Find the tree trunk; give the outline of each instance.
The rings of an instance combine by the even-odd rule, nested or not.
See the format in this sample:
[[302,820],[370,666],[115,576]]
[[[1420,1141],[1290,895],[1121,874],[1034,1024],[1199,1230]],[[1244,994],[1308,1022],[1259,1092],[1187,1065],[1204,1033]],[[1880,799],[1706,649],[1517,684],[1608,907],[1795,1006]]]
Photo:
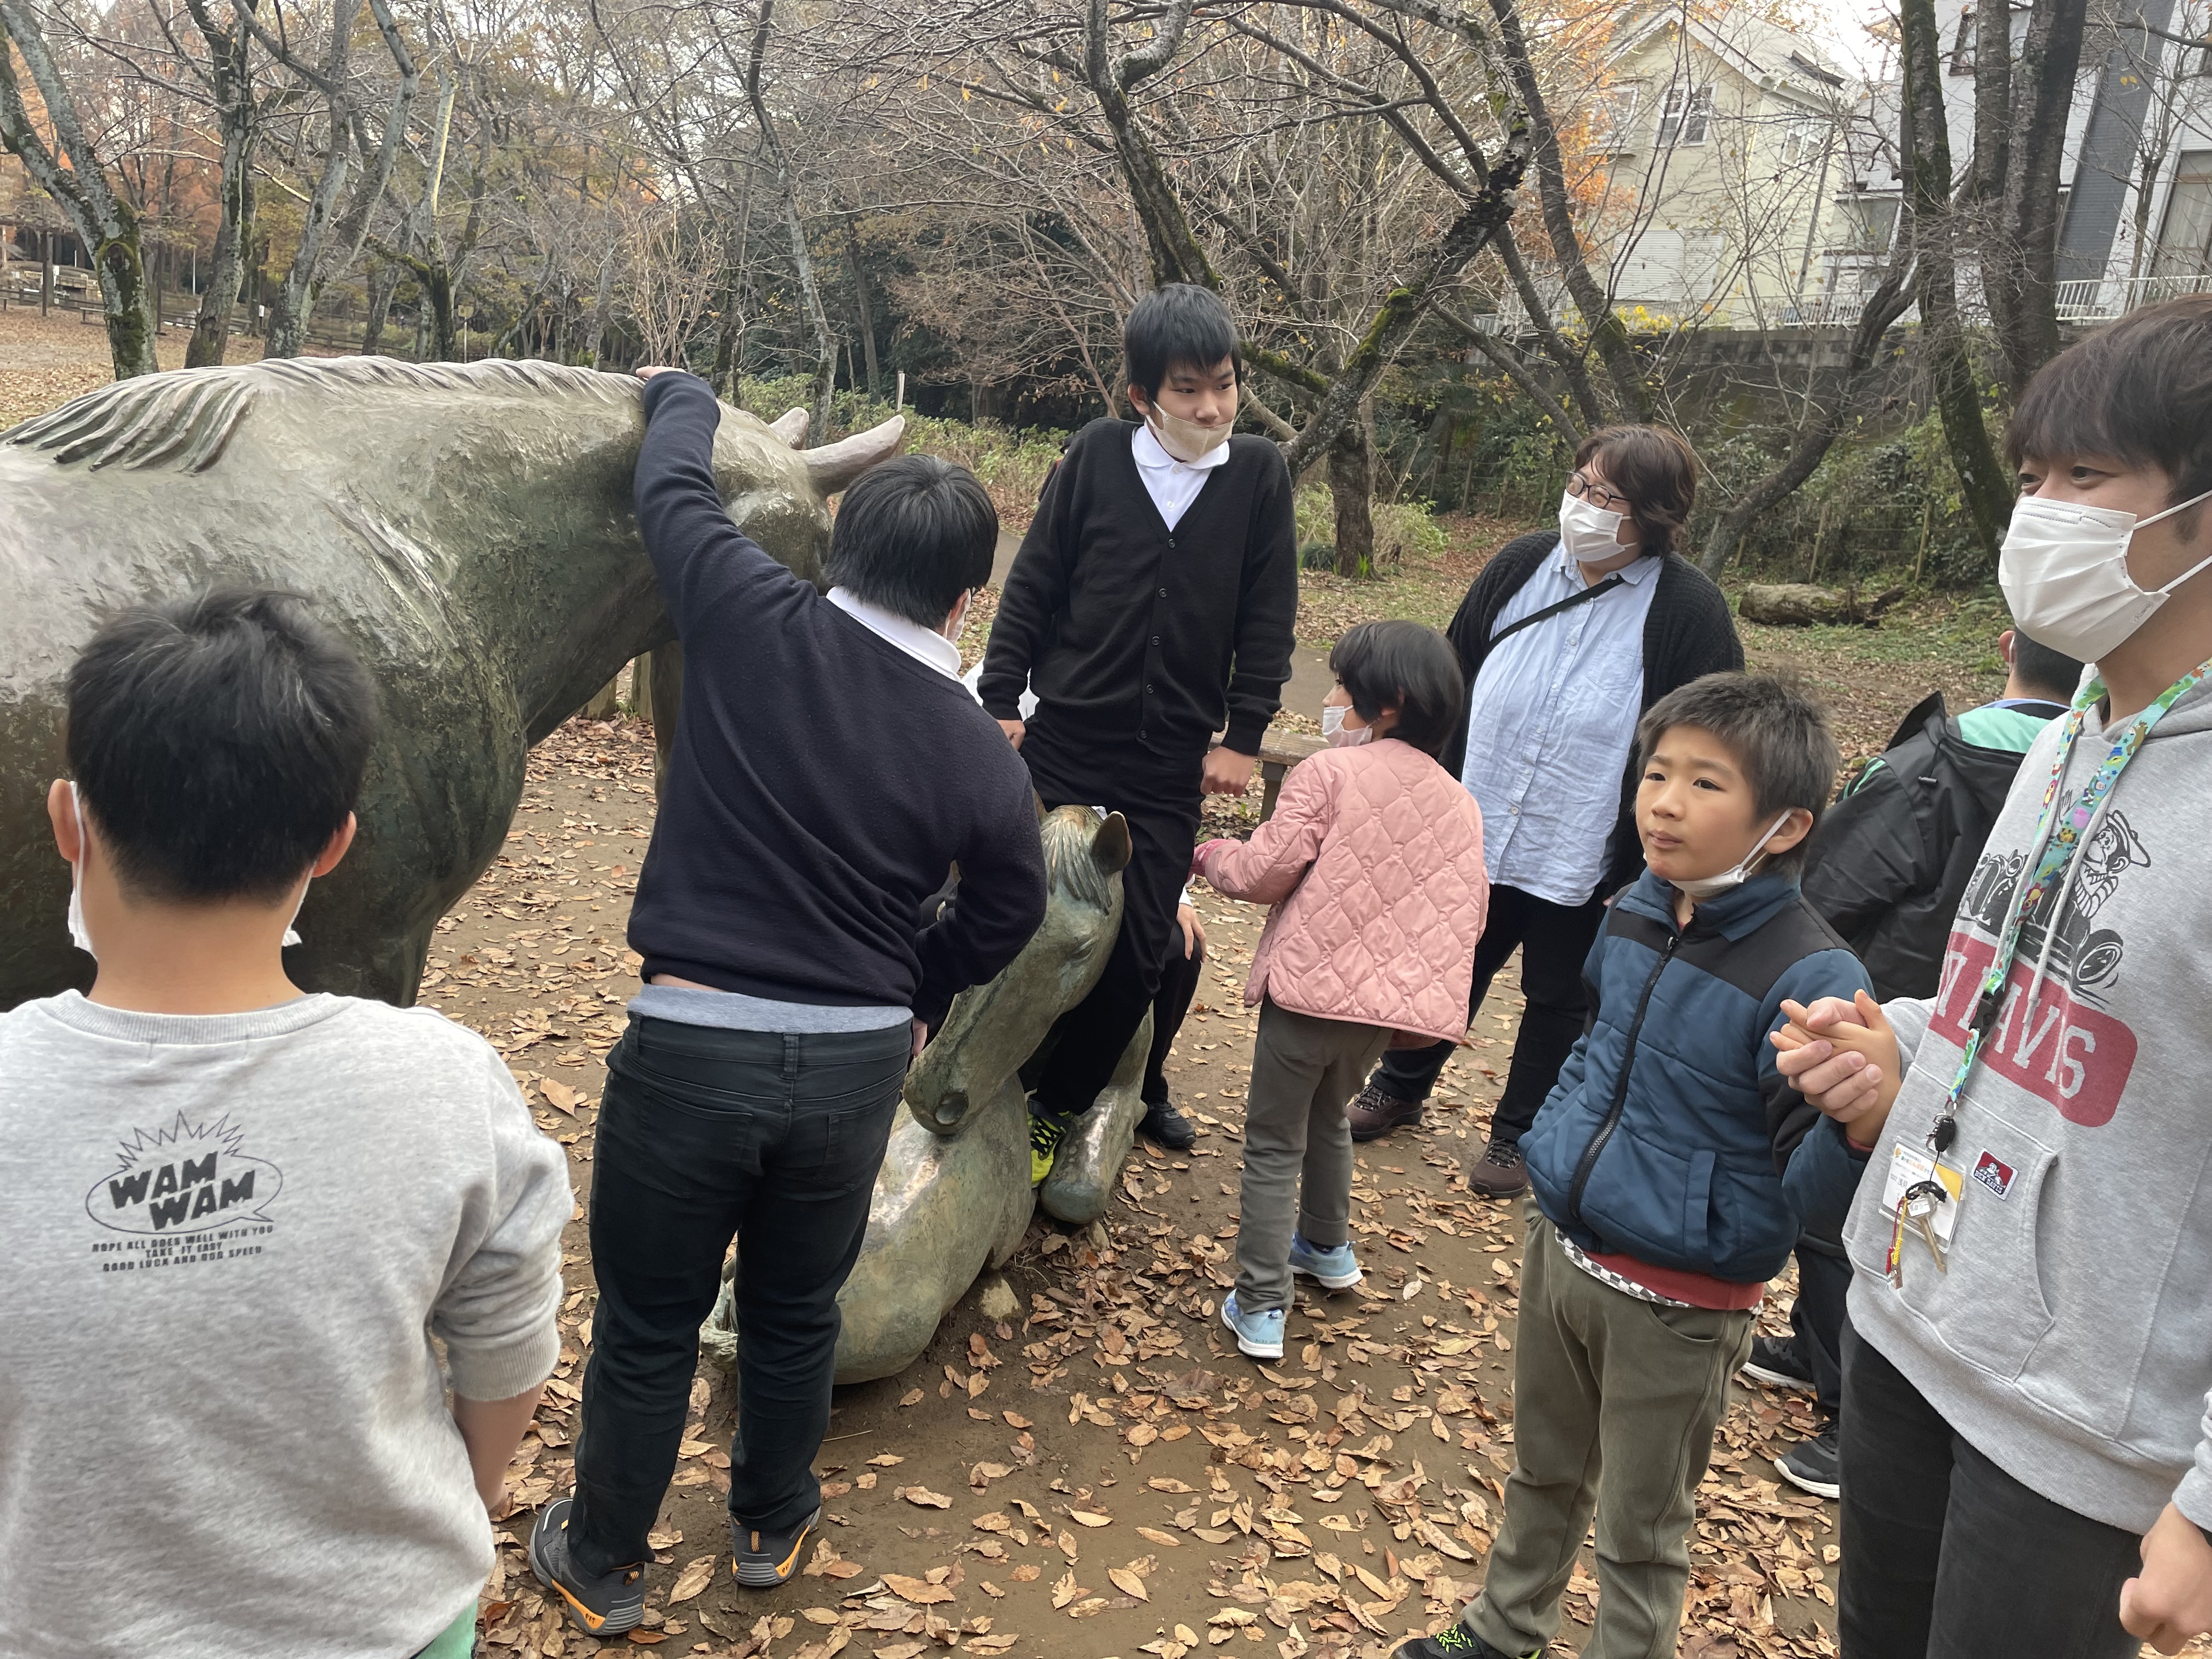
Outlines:
[[399,282],[398,268],[387,262],[379,261],[371,268],[367,279],[366,307],[362,351],[364,356],[380,355],[381,339],[392,298]]
[[1513,0],[1490,0],[1508,72],[1529,127],[1540,205],[1558,268],[1589,331],[1590,342],[1606,368],[1621,412],[1635,422],[1651,419],[1652,401],[1642,364],[1606,292],[1589,272],[1576,227],[1556,130],[1543,96]]
[[118,380],[160,372],[156,348],[157,334],[135,215],[125,234],[114,238],[96,250],[96,261],[115,377]]
[[224,361],[230,327],[244,273],[244,254],[255,235],[256,186],[252,169],[258,134],[248,125],[226,133],[221,176],[221,216],[207,283],[199,298],[199,307],[185,359],[187,368],[218,365]]
[[1906,197],[1916,253],[1923,351],[1972,532],[1986,560],[1995,565],[2001,526],[2009,513],[2011,493],[1990,439],[1956,303],[1954,223],[1949,198],[1952,175],[1947,121],[1942,100],[1941,42],[1933,0],[1902,0],[1905,92],[1902,129]]
[[[2036,371],[2060,349],[2056,302],[2057,200],[2065,131],[2083,43],[2087,0],[2036,0],[2013,82],[2014,103],[2004,161],[2004,188],[2000,215],[1984,257],[1984,277],[2011,395],[2016,401]],[[1988,273],[1994,264],[1999,279],[1990,283]]]
[[1328,453],[1328,478],[1334,510],[1335,572],[1340,577],[1368,579],[1375,574],[1372,509],[1374,458],[1369,429],[1372,402],[1362,404],[1359,418],[1346,422]]
[[1974,80],[1974,142],[1969,185],[1970,198],[1983,205],[1984,222],[1993,222],[2004,192],[2011,113],[2012,56],[2011,3],[1983,3],[1976,13]]
[[847,222],[848,258],[857,296],[868,395],[872,398],[878,395],[880,383],[875,323],[868,280],[854,224],[849,218]]
[[452,271],[442,262],[424,262],[417,266],[416,274],[430,319],[432,361],[456,362],[461,355]]

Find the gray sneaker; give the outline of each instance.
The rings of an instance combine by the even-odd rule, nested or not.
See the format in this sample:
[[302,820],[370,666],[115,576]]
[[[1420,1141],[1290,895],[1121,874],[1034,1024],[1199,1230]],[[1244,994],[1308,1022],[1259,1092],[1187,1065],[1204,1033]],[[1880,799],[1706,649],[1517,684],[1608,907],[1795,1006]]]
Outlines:
[[732,1520],[735,1580],[740,1586],[755,1589],[774,1588],[786,1583],[796,1571],[802,1549],[819,1519],[819,1507],[794,1528],[770,1530],[743,1528],[733,1516]]
[[594,1576],[583,1573],[570,1559],[567,1528],[575,1500],[564,1497],[550,1503],[540,1511],[528,1542],[528,1558],[534,1577],[560,1599],[572,1623],[589,1635],[605,1638],[635,1628],[641,1620],[644,1595],[641,1561]]

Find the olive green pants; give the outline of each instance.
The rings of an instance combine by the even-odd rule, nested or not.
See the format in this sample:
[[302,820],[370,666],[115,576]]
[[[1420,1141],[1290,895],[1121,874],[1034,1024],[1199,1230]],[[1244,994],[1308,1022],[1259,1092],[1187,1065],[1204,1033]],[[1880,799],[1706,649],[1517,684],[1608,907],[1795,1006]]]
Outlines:
[[1749,1352],[1753,1313],[1662,1307],[1615,1290],[1575,1266],[1562,1251],[1554,1228],[1529,1206],[1514,1378],[1516,1465],[1506,1486],[1503,1527],[1487,1564],[1485,1588],[1462,1616],[1465,1624],[1501,1652],[1523,1656],[1543,1650],[1560,1629],[1559,1602],[1595,1513],[1599,1602],[1595,1628],[1583,1659],[1673,1659],[1688,1574],[1688,1532],[1731,1377]]

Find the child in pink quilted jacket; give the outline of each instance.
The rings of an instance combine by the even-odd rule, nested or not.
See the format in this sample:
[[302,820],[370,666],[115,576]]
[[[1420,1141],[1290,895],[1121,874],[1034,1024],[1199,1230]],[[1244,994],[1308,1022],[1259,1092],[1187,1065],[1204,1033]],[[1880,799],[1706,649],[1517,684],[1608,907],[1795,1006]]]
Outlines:
[[1455,653],[1440,634],[1407,621],[1356,625],[1335,646],[1328,664],[1338,682],[1323,709],[1331,748],[1298,765],[1284,787],[1273,815],[1245,842],[1216,839],[1196,850],[1192,870],[1227,896],[1274,905],[1255,954],[1244,1000],[1261,1006],[1248,1105],[1235,1288],[1221,1315],[1247,1356],[1279,1359],[1296,1273],[1339,1291],[1363,1278],[1348,1238],[1353,1153],[1345,1106],[1396,1031],[1425,1043],[1461,1036],[1488,895],[1479,807],[1434,757],[1455,726],[1466,694]]

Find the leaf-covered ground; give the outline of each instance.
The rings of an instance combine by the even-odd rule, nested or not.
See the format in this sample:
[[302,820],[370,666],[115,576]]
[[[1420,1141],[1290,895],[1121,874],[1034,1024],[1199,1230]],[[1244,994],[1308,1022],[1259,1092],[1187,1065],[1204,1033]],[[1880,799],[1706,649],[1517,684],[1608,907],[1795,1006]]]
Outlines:
[[[1447,1619],[1479,1579],[1512,1455],[1511,1364],[1521,1220],[1517,1209],[1472,1199],[1456,1173],[1494,1098],[1519,1005],[1508,983],[1450,1071],[1427,1127],[1360,1150],[1357,1244],[1370,1277],[1361,1293],[1301,1297],[1284,1364],[1261,1367],[1238,1356],[1217,1319],[1231,1275],[1238,1146],[1253,1025],[1239,996],[1259,913],[1201,893],[1214,960],[1182,1039],[1170,1080],[1205,1133],[1188,1158],[1139,1152],[1105,1222],[1078,1234],[1039,1224],[1018,1255],[950,1316],[929,1352],[901,1376],[842,1391],[822,1462],[830,1524],[808,1571],[781,1592],[742,1592],[731,1582],[723,1510],[731,1389],[702,1366],[678,1474],[659,1524],[643,1644],[689,1652],[819,1659],[846,1650],[889,1659],[961,1652],[1168,1658],[1217,1647],[1274,1656],[1374,1655]],[[519,1549],[535,1506],[566,1486],[592,1298],[584,1224],[595,1106],[635,965],[621,933],[651,821],[651,746],[644,726],[572,722],[539,748],[506,854],[439,934],[423,998],[496,1042],[530,1091],[540,1123],[569,1146],[580,1206],[568,1245],[562,1366],[517,1471],[484,1621],[494,1654],[574,1654],[599,1645],[562,1628],[528,1574]],[[1802,1400],[1739,1390],[1701,1510],[1690,1652],[1811,1655],[1833,1650],[1820,1625],[1833,1572],[1826,1507],[1777,1486],[1768,1460],[1809,1423]],[[1586,1632],[1596,1583],[1588,1560],[1568,1591],[1567,1649]]]

